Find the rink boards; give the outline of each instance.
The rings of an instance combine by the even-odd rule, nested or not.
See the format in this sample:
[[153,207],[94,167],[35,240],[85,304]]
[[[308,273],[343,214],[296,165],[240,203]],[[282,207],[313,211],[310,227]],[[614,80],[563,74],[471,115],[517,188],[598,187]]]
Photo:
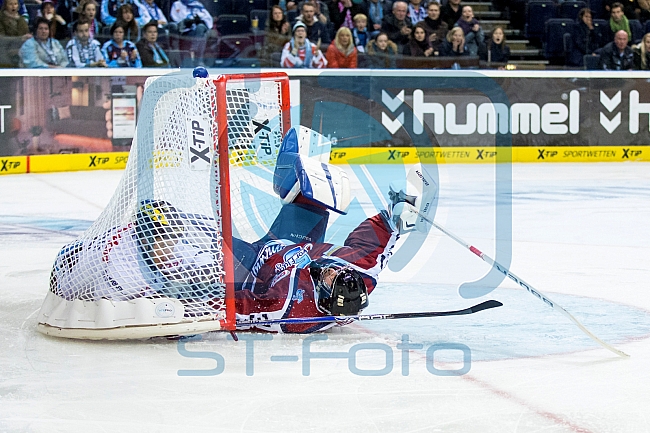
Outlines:
[[[367,164],[411,164],[419,162],[430,164],[455,164],[520,163],[539,162],[543,163],[564,162],[618,162],[635,161],[646,162],[650,161],[650,146],[568,146],[566,147],[519,147],[507,148],[485,147],[466,147],[422,148],[409,147],[361,148],[347,148],[333,149],[330,157],[331,163],[352,165]],[[120,169],[124,169],[128,160],[128,152],[107,152],[105,153],[71,154],[41,155],[8,157],[0,157],[0,174],[13,174]]]

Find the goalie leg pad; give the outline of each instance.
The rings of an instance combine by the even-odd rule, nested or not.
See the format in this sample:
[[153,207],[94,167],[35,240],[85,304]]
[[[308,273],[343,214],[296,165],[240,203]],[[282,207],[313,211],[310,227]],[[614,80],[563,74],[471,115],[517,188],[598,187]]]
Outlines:
[[304,126],[298,126],[290,129],[285,136],[279,151],[279,155],[285,152],[296,153],[309,157],[323,163],[329,163],[331,145],[331,141],[321,134],[311,129]]
[[339,213],[345,214],[350,203],[350,187],[349,180],[345,171],[335,166],[317,161],[306,156],[290,152],[284,152],[279,155],[274,175],[274,190],[285,203],[291,203],[300,192],[306,198],[320,204],[329,209]]

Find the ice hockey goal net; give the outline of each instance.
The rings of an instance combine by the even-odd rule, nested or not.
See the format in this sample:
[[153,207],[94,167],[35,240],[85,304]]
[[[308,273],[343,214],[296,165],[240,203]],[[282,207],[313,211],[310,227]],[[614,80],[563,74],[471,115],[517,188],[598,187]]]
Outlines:
[[[101,215],[79,239],[63,248],[54,264],[49,290],[39,315],[39,330],[46,334],[72,338],[105,339],[141,338],[189,334],[219,329],[235,329],[233,274],[232,236],[251,242],[263,236],[282,205],[272,191],[272,175],[282,138],[290,126],[289,83],[286,74],[263,73],[241,75],[221,75],[215,78],[196,79],[185,75],[170,75],[148,79],[140,106],[136,131],[125,172],[114,195]],[[135,116],[134,112],[125,112],[118,115]]]

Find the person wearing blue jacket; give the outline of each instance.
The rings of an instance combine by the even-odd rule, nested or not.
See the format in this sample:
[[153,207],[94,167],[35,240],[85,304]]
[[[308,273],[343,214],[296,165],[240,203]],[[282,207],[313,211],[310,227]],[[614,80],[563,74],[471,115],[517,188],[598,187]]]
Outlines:
[[102,52],[106,60],[107,67],[130,67],[141,68],[142,64],[138,50],[134,43],[125,39],[126,25],[123,21],[116,21],[111,28],[111,32],[112,38],[103,45]]

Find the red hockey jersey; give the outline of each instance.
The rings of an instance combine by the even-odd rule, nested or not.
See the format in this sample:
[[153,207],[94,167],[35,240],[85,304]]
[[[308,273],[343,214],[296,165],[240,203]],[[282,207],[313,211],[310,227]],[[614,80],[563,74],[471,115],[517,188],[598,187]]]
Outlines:
[[[307,242],[289,245],[281,241],[270,241],[261,249],[253,266],[247,284],[235,294],[237,321],[250,321],[322,316],[326,315],[318,310],[315,303],[315,284],[310,275],[309,264],[322,257],[334,257],[344,261],[363,275],[369,294],[375,288],[377,275],[386,265],[398,236],[396,232],[392,232],[382,216],[378,214],[362,222],[347,238],[343,247],[325,243],[317,243]],[[317,324],[292,324],[257,326],[252,329],[276,332],[297,333],[307,333],[326,329],[335,325],[334,323],[321,323]]]

